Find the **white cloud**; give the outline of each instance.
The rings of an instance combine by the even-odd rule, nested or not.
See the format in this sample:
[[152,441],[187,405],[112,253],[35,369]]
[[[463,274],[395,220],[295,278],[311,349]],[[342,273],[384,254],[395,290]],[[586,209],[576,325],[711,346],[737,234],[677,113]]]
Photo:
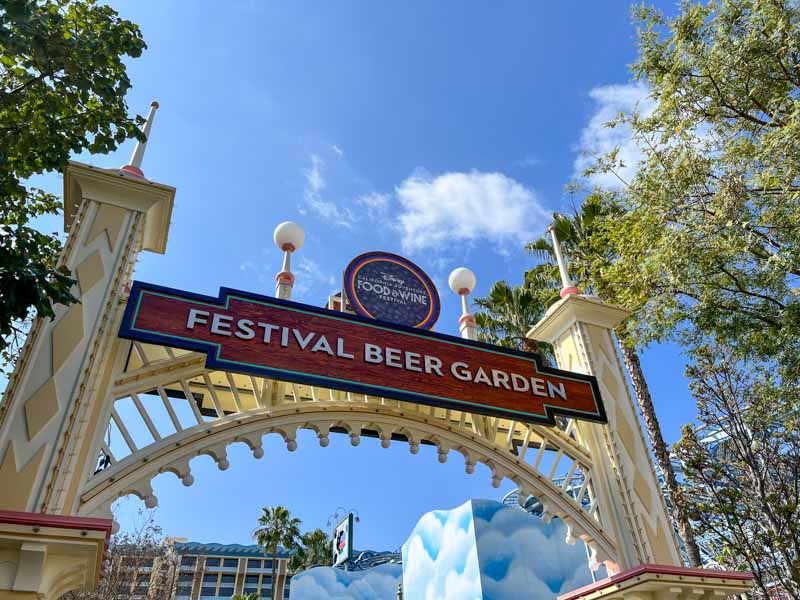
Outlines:
[[323,272],[318,263],[311,259],[305,256],[300,256],[299,261],[294,265],[293,269],[297,276],[306,278],[309,282],[316,283],[323,283],[331,286],[335,285],[336,281],[334,277],[327,273]]
[[454,267],[459,259],[450,255],[441,255],[428,258],[427,263],[431,265],[436,271],[449,274],[448,267]]
[[326,183],[322,175],[322,168],[324,164],[323,160],[318,155],[312,154],[310,155],[311,167],[304,171],[307,183],[306,192],[313,194],[319,194],[325,187]]
[[651,115],[657,103],[650,97],[650,89],[641,83],[598,86],[590,91],[589,96],[597,104],[589,122],[582,132],[579,146],[580,154],[576,159],[574,166],[578,176],[595,162],[595,157],[604,155],[619,146],[619,159],[626,165],[616,171],[619,177],[608,172],[591,176],[590,181],[605,187],[618,188],[624,185],[620,179],[629,182],[635,173],[640,162],[644,156],[642,150],[633,139],[630,128],[626,126],[606,127],[607,123],[618,117],[620,113],[630,114],[637,111],[644,116]]
[[320,292],[324,291],[324,295],[317,298],[317,302],[326,299],[326,295],[335,291],[336,279],[333,275],[322,270],[317,262],[305,256],[301,255],[297,261],[293,264],[292,269],[296,277],[293,289],[293,297],[296,299],[304,299],[311,291]]
[[391,199],[391,195],[383,193],[373,192],[361,196],[356,199],[357,204],[366,209],[368,216],[373,220],[380,221],[384,221]]
[[481,240],[490,241],[500,244],[508,243],[521,244],[531,239],[536,231],[543,229],[550,220],[549,214],[540,204],[534,192],[504,174],[473,171],[448,173],[434,177],[420,171],[405,180],[396,188],[396,196],[400,206],[398,221],[404,250],[411,251],[440,247],[453,242],[475,242]]
[[303,171],[306,181],[304,192],[304,198],[305,204],[298,209],[301,214],[306,214],[310,211],[331,224],[348,228],[352,227],[355,217],[351,210],[346,207],[339,207],[336,203],[323,199],[322,194],[326,186],[326,182],[322,172],[324,165],[323,159],[314,153],[309,156],[312,165]]
[[531,155],[527,155],[521,159],[516,161],[515,164],[516,166],[524,168],[530,168],[539,165],[542,161],[538,157]]
[[374,192],[362,196],[357,199],[357,202],[369,208],[379,210],[384,210],[388,205],[390,198],[388,194]]
[[264,291],[272,292],[271,287],[274,286],[274,276],[280,269],[280,263],[267,248],[263,248],[261,252],[264,259],[260,260],[249,259],[245,260],[240,264],[240,268],[246,275],[254,280],[250,285],[252,289],[260,289]]
[[341,157],[344,154],[342,149],[337,145],[332,143],[331,148],[337,155]]

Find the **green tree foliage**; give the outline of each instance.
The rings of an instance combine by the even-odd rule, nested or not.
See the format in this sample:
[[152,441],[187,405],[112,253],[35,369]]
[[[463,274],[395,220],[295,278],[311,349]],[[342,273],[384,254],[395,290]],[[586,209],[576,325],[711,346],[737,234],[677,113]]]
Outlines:
[[[261,515],[258,519],[258,526],[253,533],[253,537],[257,544],[264,550],[265,554],[275,556],[280,548],[291,553],[297,550],[300,533],[301,520],[291,516],[290,510],[282,506],[263,507]],[[272,594],[273,600],[275,599],[277,586],[275,584],[275,566],[277,561],[273,559],[271,568]]]
[[[676,18],[668,19],[645,5],[633,11],[639,23],[639,57],[632,70],[650,88],[656,106],[651,113],[623,115],[608,126],[628,126],[644,157],[632,179],[613,197],[620,212],[599,221],[598,239],[609,244],[613,259],[600,267],[601,276],[615,301],[637,310],[626,334],[632,343],[675,338],[689,350],[694,362],[689,371],[702,422],[731,425],[734,405],[744,423],[766,409],[761,396],[788,402],[782,415],[798,408],[796,392],[800,371],[800,123],[800,4],[789,0],[722,0],[707,2],[683,2]],[[786,555],[774,554],[768,538],[787,534],[788,519],[796,519],[797,500],[790,485],[750,490],[771,476],[768,461],[775,460],[797,484],[797,473],[777,453],[785,442],[784,432],[761,423],[762,444],[773,452],[763,456],[762,473],[741,478],[742,452],[736,464],[702,446],[698,434],[688,427],[679,448],[690,475],[687,480],[695,511],[704,533],[717,535],[720,559],[728,566],[755,569],[763,592],[771,581],[787,587],[795,595],[797,545]],[[593,171],[614,171],[621,164],[617,150],[599,160]],[[725,358],[725,364],[715,364],[709,353],[709,339]],[[754,520],[766,518],[773,533],[762,533]],[[725,485],[706,485],[705,476],[720,477]],[[784,519],[781,526],[766,511],[768,505]],[[735,430],[730,447],[747,443]],[[738,383],[716,391],[727,379]]]
[[[553,214],[553,227],[572,277],[584,292],[601,295],[605,301],[617,301],[616,289],[604,278],[608,268],[617,258],[606,234],[607,223],[613,223],[622,213],[613,195],[595,191],[586,198],[581,206],[570,215]],[[700,552],[682,497],[682,492],[671,464],[668,447],[664,438],[640,360],[626,323],[616,329],[624,364],[629,376],[655,458],[670,500],[669,507],[673,523],[682,539],[691,566],[697,567],[702,565]],[[553,280],[559,281],[559,276],[554,249],[550,237],[545,236],[527,245],[527,249],[544,261],[526,274],[526,284],[536,295],[548,297],[550,303],[558,300],[558,295],[552,298]]]
[[125,96],[130,86],[123,57],[138,57],[145,47],[138,26],[121,18],[114,10],[93,0],[7,0],[0,5],[0,348],[6,348],[14,336],[23,332],[18,323],[33,314],[42,317],[53,316],[53,304],[74,302],[70,289],[73,282],[67,269],[58,263],[60,242],[56,234],[48,235],[37,230],[30,221],[41,215],[56,213],[62,208],[59,199],[38,189],[27,187],[27,179],[42,173],[61,170],[67,165],[70,155],[87,150],[94,153],[108,153],[128,138],[141,136],[135,122],[128,117]]
[[474,315],[479,329],[479,339],[486,342],[536,353],[540,351],[538,342],[527,337],[527,331],[543,316],[546,306],[542,297],[522,286],[510,286],[504,281],[497,281],[491,288],[488,297],[476,299],[475,303],[481,310]]
[[329,535],[320,528],[301,534],[295,553],[290,561],[290,568],[295,571],[305,570],[314,566],[330,566],[332,563],[332,541]]
[[[800,181],[800,4],[787,0],[722,0],[708,3],[683,3],[679,15],[669,21],[653,9],[642,7],[635,12],[640,24],[639,57],[633,68],[637,77],[649,85],[657,106],[652,114],[623,116],[617,123],[628,124],[645,157],[620,199],[625,210],[607,230],[619,257],[605,272],[626,306],[643,306],[636,332],[640,340],[661,339],[680,333],[690,345],[708,333],[741,355],[772,361],[782,376],[795,381],[800,374]],[[613,155],[598,168],[613,168]]]
[[[726,568],[752,571],[757,587],[763,597],[778,597],[777,591],[783,591],[790,598],[800,598],[800,469],[800,391],[781,384],[770,364],[740,361],[735,351],[711,342],[694,349],[693,364],[687,371],[691,389],[697,401],[701,428],[686,426],[682,440],[675,447],[676,456],[683,464],[689,504],[700,532],[719,564]],[[710,445],[704,438],[714,439]]]
[[249,593],[251,594],[243,595],[239,595],[239,594],[232,596],[231,600],[259,600],[259,595],[256,593]]

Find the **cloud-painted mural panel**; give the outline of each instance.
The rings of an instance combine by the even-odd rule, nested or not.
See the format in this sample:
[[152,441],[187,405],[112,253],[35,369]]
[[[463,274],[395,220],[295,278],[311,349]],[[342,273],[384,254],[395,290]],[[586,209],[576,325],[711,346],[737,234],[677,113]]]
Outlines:
[[402,577],[402,567],[398,564],[386,564],[361,571],[346,571],[342,569],[329,567],[316,567],[292,577],[290,600],[395,600],[397,587]]
[[557,518],[546,524],[538,516],[489,500],[472,500],[450,511],[433,511],[423,516],[403,548],[405,600],[448,600],[477,598],[482,600],[553,599],[560,594],[592,582],[584,544],[566,545],[566,527]]
[[541,518],[524,511],[491,500],[472,500],[452,510],[434,510],[423,515],[402,548],[403,565],[387,564],[363,571],[348,572],[327,567],[319,567],[295,576],[292,583],[291,600],[395,600],[397,585],[402,579],[405,600],[547,600],[592,582],[585,546],[582,542],[570,546],[565,542],[566,526],[556,518],[545,524]]

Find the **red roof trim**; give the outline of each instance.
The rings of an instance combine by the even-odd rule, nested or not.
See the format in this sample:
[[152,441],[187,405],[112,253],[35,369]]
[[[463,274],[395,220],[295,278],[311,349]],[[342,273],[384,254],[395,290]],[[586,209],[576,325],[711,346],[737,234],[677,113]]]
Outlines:
[[754,579],[752,573],[681,567],[649,564],[645,564],[604,579],[559,596],[557,600],[575,600],[583,596],[648,573],[671,575],[680,575],[694,577],[702,577],[714,579],[732,579],[745,581]]
[[35,513],[16,511],[0,510],[0,523],[4,523],[33,526],[48,527],[54,527],[70,529],[101,531],[105,533],[109,538],[112,527],[112,519],[107,519],[72,516],[54,515],[42,513]]

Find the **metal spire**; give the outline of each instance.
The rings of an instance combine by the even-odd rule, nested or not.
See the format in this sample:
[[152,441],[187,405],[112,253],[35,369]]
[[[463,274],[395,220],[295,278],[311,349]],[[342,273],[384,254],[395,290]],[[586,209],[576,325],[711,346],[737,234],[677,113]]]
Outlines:
[[554,249],[562,283],[562,289],[559,295],[563,298],[571,294],[579,294],[580,292],[570,278],[560,247],[555,231],[555,227],[551,225],[547,228],[551,235]]
[[160,107],[157,101],[153,101],[151,105],[145,122],[142,131],[145,137],[145,141],[138,141],[128,165],[121,167],[120,172],[125,175],[131,175],[137,177],[144,178],[144,174],[141,168],[141,166],[152,126],[156,110]]

